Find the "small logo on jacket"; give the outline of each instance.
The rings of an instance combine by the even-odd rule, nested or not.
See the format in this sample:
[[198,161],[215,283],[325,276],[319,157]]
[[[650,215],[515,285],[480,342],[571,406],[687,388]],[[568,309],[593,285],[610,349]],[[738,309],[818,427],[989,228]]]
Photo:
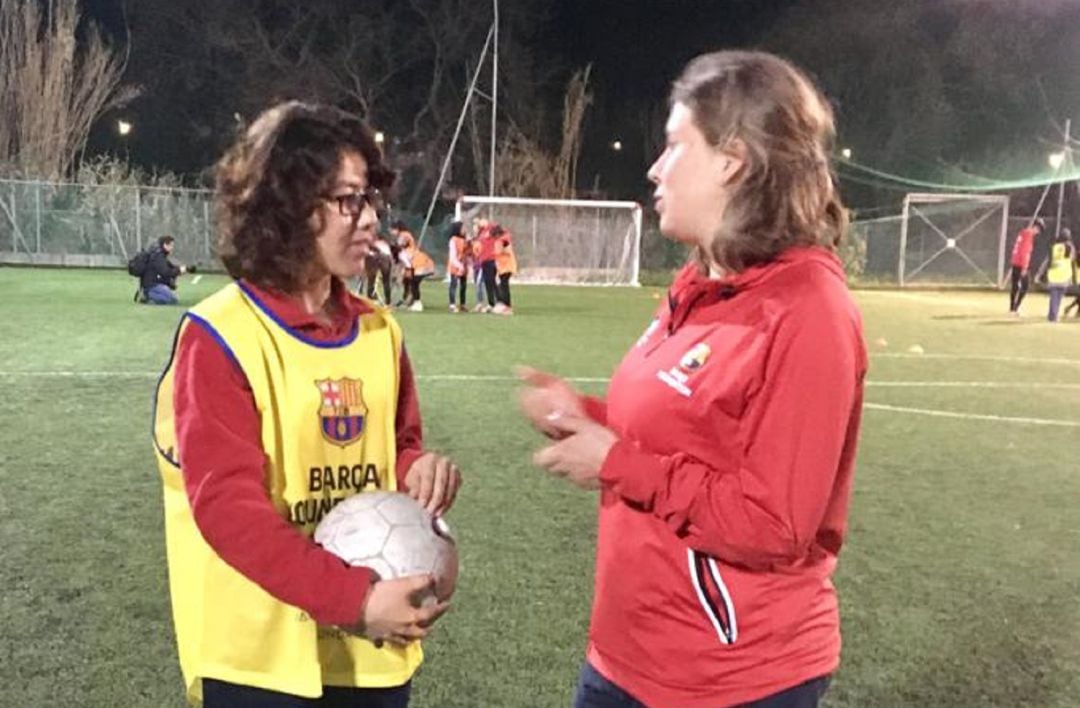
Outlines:
[[705,342],[699,342],[686,352],[681,358],[678,364],[665,371],[658,371],[657,376],[661,381],[685,397],[689,397],[692,393],[692,389],[687,384],[691,375],[703,367],[711,354],[711,349]]
[[691,372],[698,370],[705,364],[711,353],[711,349],[705,342],[700,342],[684,354],[679,363],[679,367],[684,370]]
[[314,381],[321,395],[321,405],[319,411],[320,425],[323,436],[327,441],[343,447],[357,441],[363,435],[368,409],[362,395],[363,383],[360,379],[343,378],[318,380]]

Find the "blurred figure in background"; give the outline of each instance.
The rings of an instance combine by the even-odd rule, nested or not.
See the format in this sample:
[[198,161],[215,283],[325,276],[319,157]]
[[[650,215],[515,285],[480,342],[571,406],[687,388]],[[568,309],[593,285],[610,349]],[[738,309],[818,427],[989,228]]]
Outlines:
[[1030,283],[1030,264],[1032,252],[1036,238],[1044,228],[1044,222],[1042,218],[1036,218],[1030,225],[1019,232],[1012,249],[1010,261],[1010,313],[1019,317],[1019,308],[1028,290]]

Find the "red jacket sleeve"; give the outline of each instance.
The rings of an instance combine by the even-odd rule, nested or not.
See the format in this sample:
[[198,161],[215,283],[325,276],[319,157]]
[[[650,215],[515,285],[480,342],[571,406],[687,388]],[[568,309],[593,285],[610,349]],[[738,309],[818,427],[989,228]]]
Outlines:
[[178,343],[174,382],[174,407],[183,478],[196,525],[211,548],[228,564],[279,600],[305,610],[320,625],[350,625],[358,622],[373,574],[366,568],[351,568],[304,536],[275,511],[264,485],[265,456],[261,446],[260,422],[250,387],[238,366],[203,328],[192,321]]
[[836,495],[848,493],[861,406],[865,361],[858,331],[849,320],[823,308],[816,311],[803,310],[780,325],[768,358],[763,385],[751,399],[744,423],[747,432],[740,459],[702,461],[682,453],[666,456],[650,453],[632,440],[619,440],[608,453],[600,473],[601,481],[620,496],[654,513],[695,548],[729,562],[757,568],[787,563],[804,557]]
[[407,491],[405,477],[412,464],[425,453],[422,448],[422,425],[417,391],[409,357],[403,346],[400,357],[400,373],[399,390],[396,419],[396,445],[397,449],[396,472],[397,485],[400,491]]
[[602,425],[607,425],[607,406],[605,400],[597,397],[587,396],[581,396],[581,402],[586,416]]

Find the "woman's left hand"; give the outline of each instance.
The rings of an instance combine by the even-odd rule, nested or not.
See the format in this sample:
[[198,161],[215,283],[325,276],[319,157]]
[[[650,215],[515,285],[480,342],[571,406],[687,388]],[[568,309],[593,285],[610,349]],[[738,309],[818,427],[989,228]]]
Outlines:
[[535,464],[556,475],[565,477],[576,485],[585,489],[596,489],[600,487],[599,474],[604,461],[618,438],[611,430],[585,417],[570,415],[566,415],[555,423],[560,430],[566,437],[537,451],[533,458]]
[[448,510],[453,504],[462,481],[459,469],[448,457],[429,452],[416,459],[406,474],[405,481],[409,495],[431,514],[441,514]]

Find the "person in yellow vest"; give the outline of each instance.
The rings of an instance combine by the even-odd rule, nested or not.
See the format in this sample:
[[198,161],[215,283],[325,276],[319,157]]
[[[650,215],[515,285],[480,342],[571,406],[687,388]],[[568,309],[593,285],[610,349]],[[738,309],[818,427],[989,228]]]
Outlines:
[[1071,239],[1071,231],[1067,228],[1062,228],[1051,246],[1045,275],[1050,298],[1047,320],[1051,322],[1057,322],[1061,303],[1067,290],[1074,282],[1074,266],[1076,257],[1075,248]]
[[406,707],[413,676],[423,657],[419,641],[448,606],[447,597],[425,607],[417,599],[434,587],[430,576],[382,580],[369,568],[348,566],[310,540],[317,523],[337,503],[353,494],[379,490],[404,490],[435,514],[451,507],[461,482],[460,471],[447,457],[424,451],[415,384],[398,325],[387,311],[347,291],[346,280],[358,276],[375,239],[382,194],[394,182],[370,131],[360,120],[335,108],[289,101],[263,113],[217,165],[215,197],[221,260],[234,281],[192,308],[181,320],[171,357],[155,394],[154,444],[163,483],[168,572],[180,664],[189,700],[209,708],[242,706],[281,707],[328,705]]
[[513,248],[511,234],[503,227],[497,224],[492,231],[495,243],[495,256],[497,275],[497,282],[496,293],[498,302],[493,310],[494,314],[513,315],[510,287],[510,279],[517,271],[517,263]]

